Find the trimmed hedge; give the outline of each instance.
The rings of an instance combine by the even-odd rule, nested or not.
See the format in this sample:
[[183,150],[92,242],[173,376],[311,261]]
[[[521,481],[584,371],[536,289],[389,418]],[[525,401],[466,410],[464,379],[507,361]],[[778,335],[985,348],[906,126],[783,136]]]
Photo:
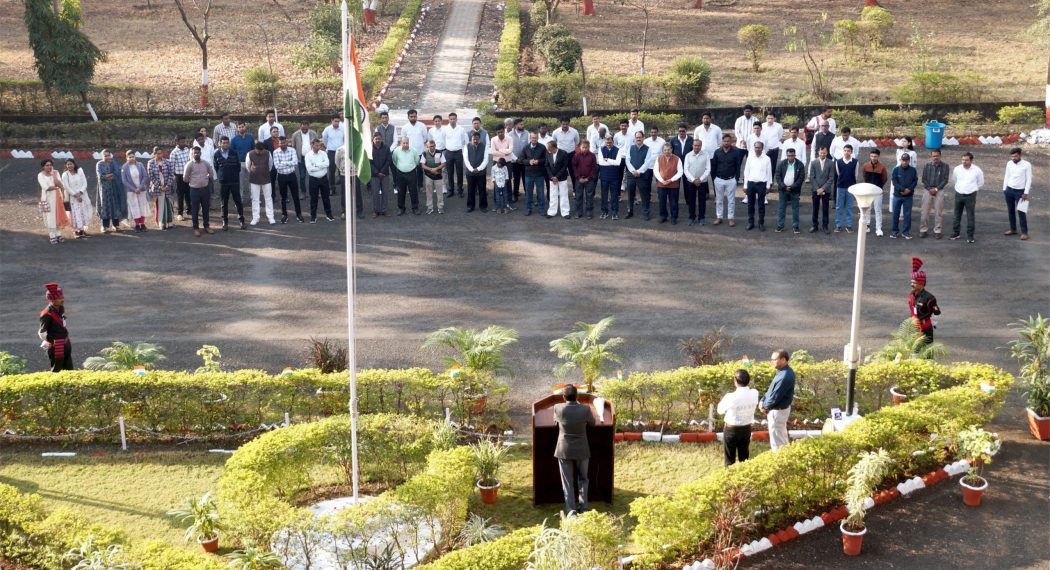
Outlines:
[[[631,503],[631,514],[639,521],[633,532],[634,543],[643,551],[639,563],[644,567],[654,567],[686,556],[694,557],[713,536],[715,510],[733,489],[746,487],[756,492],[755,498],[743,508],[756,514],[756,536],[765,535],[840,502],[848,472],[858,453],[882,448],[889,452],[896,462],[887,481],[895,481],[905,475],[922,474],[942,465],[952,457],[951,436],[964,427],[989,422],[1000,409],[1013,380],[1010,374],[988,365],[961,363],[947,368],[947,373],[963,384],[926,395],[899,406],[883,408],[853,423],[843,432],[795,442],[775,453],[764,454],[679,487],[672,495],[639,498]],[[980,387],[980,383],[993,383],[997,388],[991,395]],[[915,450],[927,450],[932,444],[933,450],[913,456]]]
[[504,11],[504,21],[500,41],[496,66],[494,76],[496,85],[512,81],[517,77],[518,66],[520,58],[521,39],[520,0],[506,0]]
[[228,567],[221,559],[170,546],[158,541],[130,541],[123,532],[92,524],[84,516],[65,509],[47,510],[39,494],[22,495],[12,486],[0,484],[0,558],[44,570],[65,570],[70,564],[62,560],[63,555],[87,537],[92,536],[95,544],[103,547],[114,544],[122,546],[127,561],[138,565],[143,570],[220,570]]
[[[647,128],[655,126],[664,134],[676,132],[678,124],[684,121],[684,117],[676,114],[663,114],[640,112],[638,116]],[[533,132],[537,130],[540,124],[546,124],[551,132],[560,126],[560,121],[558,117],[523,117],[526,129]],[[580,132],[581,137],[585,137],[587,128],[592,122],[590,116],[571,116],[569,124]],[[482,116],[482,125],[484,129],[494,133],[496,128],[502,127],[504,118],[489,114]],[[618,132],[620,120],[627,118],[627,114],[603,116],[601,121],[606,124],[613,133]]]
[[451,552],[434,562],[417,567],[420,570],[520,570],[526,567],[527,561],[542,527],[538,525],[516,530],[498,539]]
[[[715,365],[669,371],[631,373],[622,380],[604,379],[599,386],[599,394],[617,404],[617,424],[622,427],[640,422],[652,426],[666,421],[672,433],[692,422],[707,419],[709,405],[717,404],[721,397],[733,389],[733,374],[742,366],[737,362]],[[861,366],[857,373],[856,400],[863,414],[874,411],[889,401],[889,388],[896,386],[908,393],[926,393],[963,383],[963,378],[952,374],[947,367],[926,360],[906,360],[899,363],[875,363]],[[845,397],[846,366],[840,361],[829,360],[817,363],[792,363],[797,377],[796,397],[792,407],[792,417],[796,419],[822,419],[828,417],[831,407],[841,407]],[[775,372],[769,363],[753,363],[749,370],[752,380],[750,385],[761,392],[765,391]],[[716,424],[721,424],[721,417],[716,416]]]
[[[667,107],[696,106],[704,102],[706,93],[697,93],[682,88],[683,79],[675,74],[655,75],[621,75],[588,73],[586,87],[588,106],[594,108]],[[535,77],[531,76],[507,78],[498,76],[495,81],[499,97],[499,107],[518,110],[577,109],[581,105],[583,92],[582,76],[577,74],[564,74],[553,76]]]
[[[140,377],[131,372],[69,371],[56,374],[48,372],[0,377],[0,432],[11,430],[20,435],[35,436],[57,435],[111,425],[122,414],[128,424],[176,436],[219,436],[283,422],[285,412],[295,421],[345,413],[348,400],[348,378],[346,373],[321,374],[317,369],[296,370],[289,376],[272,376],[263,371],[243,370],[237,372],[192,374],[186,372],[152,371]],[[363,370],[357,373],[359,411],[363,413],[392,412],[443,418],[444,408],[453,406],[453,381],[445,375],[438,376],[423,367],[398,370]],[[490,402],[486,413],[503,414],[500,402]],[[117,433],[112,431],[96,437],[117,438]]]
[[[318,484],[318,466],[341,462],[349,463],[349,417],[339,417],[293,426],[268,433],[241,447],[228,461],[219,486],[220,509],[228,527],[227,536],[236,541],[270,544],[277,538],[278,550],[296,543],[297,537],[327,533],[358,540],[365,532],[377,532],[374,517],[395,516],[404,524],[441,530],[439,550],[454,537],[466,516],[468,498],[474,486],[473,456],[469,448],[436,449],[433,434],[439,423],[395,415],[362,415],[359,419],[359,463],[363,468],[363,481],[387,486],[405,480],[403,484],[362,505],[343,510],[333,517],[315,517],[296,505],[298,497]],[[405,461],[406,455],[411,458],[404,473],[392,473],[384,464]],[[278,532],[290,528],[283,537]],[[407,480],[398,475],[411,474]]]
[[388,75],[393,65],[409,37],[420,11],[422,4],[422,0],[408,0],[398,19],[390,29],[382,45],[375,53],[361,76],[362,87],[370,100],[377,94],[378,87]]

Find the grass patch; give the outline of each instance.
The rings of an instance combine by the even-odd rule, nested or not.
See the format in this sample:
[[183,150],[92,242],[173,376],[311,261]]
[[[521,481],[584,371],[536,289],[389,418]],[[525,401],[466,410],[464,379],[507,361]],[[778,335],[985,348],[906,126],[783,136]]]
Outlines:
[[166,512],[184,501],[186,497],[215,489],[226,459],[225,455],[196,451],[159,451],[122,453],[104,452],[79,453],[75,458],[43,458],[38,451],[13,451],[5,449],[0,457],[0,482],[17,487],[22,493],[39,493],[50,508],[66,507],[87,515],[93,522],[123,529],[132,537],[161,540],[182,546],[183,529]]
[[[619,516],[628,514],[631,501],[641,496],[671,494],[680,485],[700,478],[713,471],[723,469],[723,449],[721,445],[709,444],[663,444],[635,442],[624,442],[615,445],[614,500],[612,504],[596,502],[590,508]],[[552,522],[557,520],[562,504],[533,505],[531,455],[529,446],[515,446],[508,455],[501,472],[502,485],[496,505],[484,505],[477,494],[471,497],[470,511],[501,525],[508,531],[541,523],[545,518]],[[752,456],[768,450],[768,443],[753,442],[751,448]],[[624,521],[626,530],[630,532],[637,522],[628,516]]]

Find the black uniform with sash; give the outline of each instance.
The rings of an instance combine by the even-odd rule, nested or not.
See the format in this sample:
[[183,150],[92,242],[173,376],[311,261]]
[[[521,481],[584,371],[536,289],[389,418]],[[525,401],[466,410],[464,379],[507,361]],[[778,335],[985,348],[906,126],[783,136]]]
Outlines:
[[64,307],[58,307],[51,304],[40,313],[40,322],[39,337],[50,345],[47,350],[51,371],[56,372],[63,370],[73,370],[73,363],[71,345],[64,315]]

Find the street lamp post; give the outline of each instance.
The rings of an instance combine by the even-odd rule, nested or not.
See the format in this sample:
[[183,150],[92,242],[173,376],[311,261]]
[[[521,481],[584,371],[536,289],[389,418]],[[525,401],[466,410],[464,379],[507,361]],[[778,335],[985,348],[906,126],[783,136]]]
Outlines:
[[[866,235],[866,223],[858,228],[858,237],[856,257],[852,312],[849,344],[845,345],[844,359],[848,367],[848,373],[845,414],[851,417],[854,413],[854,392],[857,370],[860,359],[860,348],[857,344],[857,339],[859,328],[863,283]],[[882,193],[882,188],[869,183],[860,183],[849,187],[848,191],[856,199],[860,214],[860,219],[864,221],[876,197]]]

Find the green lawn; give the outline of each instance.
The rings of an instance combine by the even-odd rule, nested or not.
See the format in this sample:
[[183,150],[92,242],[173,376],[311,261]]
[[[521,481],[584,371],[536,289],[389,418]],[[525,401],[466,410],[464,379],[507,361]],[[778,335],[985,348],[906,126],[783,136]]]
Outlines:
[[[682,484],[702,477],[712,471],[723,468],[723,446],[713,443],[663,444],[659,443],[625,442],[615,444],[614,503],[592,503],[592,509],[626,516],[631,501],[638,497],[656,494],[669,494]],[[515,446],[509,454],[501,473],[502,485],[496,505],[484,505],[476,494],[471,500],[470,510],[510,530],[541,523],[544,519],[555,522],[561,509],[561,504],[532,506],[532,475],[530,449],[526,446]],[[768,443],[753,442],[750,449],[753,456],[768,450]],[[628,516],[624,520],[627,531],[634,527],[635,522]]]
[[46,458],[40,456],[40,451],[12,451],[8,448],[0,450],[0,483],[12,485],[24,492],[40,494],[50,507],[67,507],[90,517],[93,522],[124,529],[130,536],[163,540],[181,545],[183,530],[164,513],[183,502],[185,498],[215,489],[228,456],[198,451],[177,451],[107,452],[103,455],[79,454],[74,458]]

